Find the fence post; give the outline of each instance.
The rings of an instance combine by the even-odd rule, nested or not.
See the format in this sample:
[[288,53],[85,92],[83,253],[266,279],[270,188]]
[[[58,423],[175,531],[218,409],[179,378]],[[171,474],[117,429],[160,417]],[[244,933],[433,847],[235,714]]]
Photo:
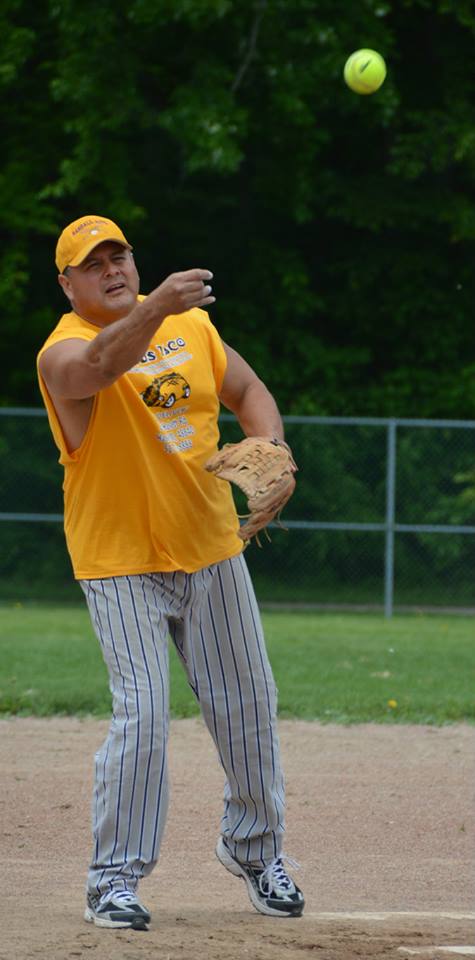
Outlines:
[[385,618],[392,618],[393,610],[394,586],[394,538],[395,504],[396,468],[396,432],[397,422],[394,418],[388,421],[387,436],[387,458],[386,481],[386,506],[385,529],[385,573],[384,600]]

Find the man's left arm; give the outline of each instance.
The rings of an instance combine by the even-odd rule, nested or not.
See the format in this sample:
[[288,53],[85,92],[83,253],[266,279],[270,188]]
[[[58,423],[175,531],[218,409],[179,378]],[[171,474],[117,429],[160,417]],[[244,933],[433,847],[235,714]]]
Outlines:
[[284,440],[284,431],[281,417],[275,401],[268,389],[249,365],[235,350],[223,342],[227,360],[227,366],[219,398],[222,403],[235,414],[246,436],[258,436]]

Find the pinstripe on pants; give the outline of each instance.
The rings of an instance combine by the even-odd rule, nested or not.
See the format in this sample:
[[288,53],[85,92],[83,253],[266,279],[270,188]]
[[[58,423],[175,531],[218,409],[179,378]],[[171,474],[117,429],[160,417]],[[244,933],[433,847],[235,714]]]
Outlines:
[[276,690],[265,647],[258,608],[244,558],[240,555],[189,575],[181,571],[80,581],[108,670],[113,703],[113,714],[108,736],[96,756],[93,814],[94,849],[87,886],[101,894],[113,889],[135,889],[139,879],[149,874],[157,862],[168,806],[167,751],[169,690],[168,667],[168,634],[173,641],[216,747],[226,776],[221,830],[232,852],[241,860],[262,866],[280,854],[283,833],[284,791],[276,726]]

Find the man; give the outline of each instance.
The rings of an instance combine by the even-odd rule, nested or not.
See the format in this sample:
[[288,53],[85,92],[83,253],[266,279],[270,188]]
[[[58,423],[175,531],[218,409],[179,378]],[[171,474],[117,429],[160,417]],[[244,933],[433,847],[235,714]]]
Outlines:
[[167,812],[168,634],[172,638],[226,773],[224,812],[216,856],[231,873],[245,880],[251,901],[259,912],[273,916],[300,916],[305,901],[285,870],[282,857],[284,798],[276,723],[276,692],[251,582],[245,565],[230,485],[205,471],[202,464],[217,450],[219,402],[234,412],[245,434],[283,438],[283,424],[272,396],[245,361],[221,340],[203,307],[213,303],[210,271],[198,268],[170,275],[146,297],[139,296],[139,278],[130,245],[119,227],[108,219],[90,214],[66,226],[58,241],[56,255],[60,284],[71,305],[38,354],[39,383],[64,470],[65,533],[75,575],[83,590],[108,670],[114,712],[108,736],[96,757],[93,821],[94,847],[87,882],[86,920],[105,927],[146,927],[151,915],[137,897],[138,883],[156,865]]

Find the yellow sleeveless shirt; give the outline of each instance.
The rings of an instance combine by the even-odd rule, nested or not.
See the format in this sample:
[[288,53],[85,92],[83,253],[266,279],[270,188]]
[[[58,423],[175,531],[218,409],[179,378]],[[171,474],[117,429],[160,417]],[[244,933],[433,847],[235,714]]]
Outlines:
[[[219,393],[227,365],[223,343],[205,311],[194,309],[179,315],[167,317],[151,341],[145,356],[113,385],[96,393],[89,426],[79,449],[68,451],[55,409],[39,370],[39,382],[53,436],[60,452],[59,461],[64,467],[65,535],[76,579],[90,579],[163,571],[182,570],[192,572],[240,553],[244,545],[237,534],[239,524],[230,486],[205,471],[202,465],[218,448]],[[64,315],[39,352],[38,359],[47,348],[62,340],[74,338],[92,340],[101,330],[72,312]]]

